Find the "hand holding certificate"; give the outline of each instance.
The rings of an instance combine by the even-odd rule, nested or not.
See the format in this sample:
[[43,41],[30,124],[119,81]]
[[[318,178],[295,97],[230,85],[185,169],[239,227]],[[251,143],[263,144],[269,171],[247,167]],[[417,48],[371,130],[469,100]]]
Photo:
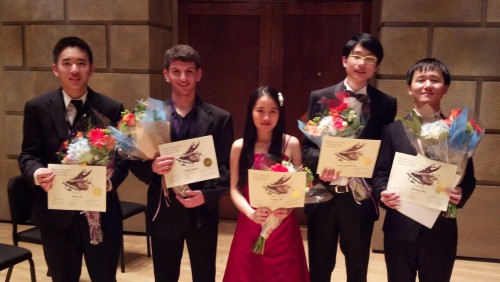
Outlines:
[[[63,142],[61,149],[57,154],[61,159],[61,163],[65,165],[71,165],[71,168],[65,168],[59,165],[49,164],[49,168],[55,169],[56,175],[54,182],[54,187],[49,194],[48,205],[50,209],[82,210],[87,220],[90,230],[91,244],[96,245],[103,241],[103,233],[100,226],[100,211],[106,211],[106,192],[112,188],[108,176],[112,175],[114,164],[114,150],[115,140],[110,134],[110,130],[97,127],[93,128],[92,118],[89,118],[84,124],[83,117],[80,121],[80,125],[86,125],[86,132],[80,131],[73,131],[67,141]],[[95,116],[101,116],[97,112]],[[100,122],[101,125],[105,123]]]
[[160,155],[165,156],[170,156],[174,157],[174,163],[171,170],[168,173],[164,174],[166,185],[169,188],[206,180],[210,179],[219,178],[219,173],[217,159],[214,145],[213,138],[211,135],[164,144],[159,146]]
[[48,192],[48,209],[71,210],[80,211],[78,210],[106,212],[106,184],[107,180],[106,175],[106,166],[100,166],[63,165],[54,164],[49,164],[48,168],[55,172],[55,177],[52,188]]
[[62,165],[54,164],[49,164],[48,168],[54,171],[55,176],[53,188],[49,192],[49,198],[48,209],[54,209],[71,210],[98,211],[105,212],[106,210],[107,175],[107,170],[112,174],[114,155],[114,148],[115,142],[114,138],[110,136],[109,130],[100,128],[93,128],[85,132],[76,131],[61,147],[61,151],[57,153],[61,160]]
[[[280,160],[274,156],[267,154],[258,161],[255,161],[253,168],[249,170],[248,180],[249,184],[249,202],[252,207],[261,208],[267,208],[273,211],[279,209],[299,207],[304,206],[306,196],[306,189],[309,189],[313,179],[312,174],[308,168],[301,167],[297,169],[289,162],[285,162]],[[270,234],[279,227],[282,221],[277,215],[271,214],[262,227],[261,234],[252,247],[252,253],[263,255],[265,243]]]
[[[443,162],[436,166],[418,167],[421,169],[409,172],[414,182],[422,184],[434,182],[433,178],[428,175],[434,175],[433,170],[439,169],[444,172],[444,168],[450,164],[454,165],[455,169],[453,174],[445,176],[447,179],[440,183],[441,188],[436,188],[440,191],[447,187],[453,188],[459,185],[464,175],[468,160],[473,154],[484,134],[484,129],[478,124],[477,120],[472,119],[468,119],[468,111],[466,107],[462,109],[453,109],[451,113],[447,119],[439,119],[432,123],[428,123],[422,124],[416,112],[410,112],[411,119],[399,119],[403,124],[408,139],[419,154],[424,155],[430,159]],[[403,201],[414,204],[415,205],[402,205],[399,211],[420,223],[431,228],[436,218],[442,210],[446,211],[445,217],[456,218],[457,212],[457,208],[455,204],[449,201],[449,192],[438,201],[436,196],[426,201],[421,198],[423,193],[413,193],[405,196],[401,195]],[[419,207],[424,207],[428,209],[434,209],[434,211],[421,213],[418,212]],[[426,221],[416,215],[418,214],[432,214],[432,217],[428,217]],[[391,171],[391,177],[388,182],[391,182],[391,178],[396,178],[398,173]],[[425,107],[420,111],[432,111],[428,105],[426,109]],[[396,158],[393,163],[396,164]],[[433,218],[434,220],[427,220]]]
[[400,194],[402,201],[417,204],[422,206],[439,210],[446,211],[449,200],[449,193],[445,191],[445,188],[452,187],[456,172],[457,166],[432,160],[424,157],[420,155],[414,156],[396,152],[387,187],[387,191],[395,191]]
[[279,208],[286,208],[303,207],[304,205],[306,185],[306,172],[296,172],[292,173],[288,172],[283,172],[256,170],[251,169],[249,172],[249,198],[251,206],[256,207],[266,207],[272,210]]

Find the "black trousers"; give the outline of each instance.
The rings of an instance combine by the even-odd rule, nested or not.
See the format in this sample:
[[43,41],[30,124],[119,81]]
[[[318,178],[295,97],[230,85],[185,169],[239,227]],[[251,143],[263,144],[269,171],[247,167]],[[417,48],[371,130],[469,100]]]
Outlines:
[[384,250],[389,282],[398,282],[403,281],[408,282],[415,281],[418,271],[419,282],[445,282],[450,281],[457,250],[457,226],[456,219],[448,219],[439,217],[432,229],[421,228],[416,239],[412,242],[400,239],[387,233],[384,234]]
[[75,217],[68,229],[56,231],[41,228],[41,233],[45,258],[50,271],[52,281],[59,282],[78,282],[80,278],[82,265],[82,257],[85,258],[86,265],[91,281],[110,282],[116,281],[116,274],[123,237],[121,223],[116,226],[108,228],[102,228],[103,234],[103,241],[97,245],[90,245],[90,235],[87,220],[83,214],[75,213]]
[[308,221],[308,239],[310,276],[312,282],[327,282],[331,281],[331,274],[335,267],[336,262],[337,246],[340,242],[340,247],[345,257],[347,280],[349,282],[353,281],[362,282],[366,281],[370,251],[371,238],[373,229],[374,221],[372,216],[368,214],[365,208],[354,201],[351,191],[343,194],[334,193],[334,198],[328,202],[319,204],[315,207],[311,208],[306,208],[306,212]]
[[[152,245],[153,261],[155,281],[168,282],[174,282],[178,281],[180,274],[180,267],[185,241],[188,250],[192,274],[192,281],[197,282],[214,282],[216,273],[216,256],[218,229],[218,225],[202,225],[197,227],[187,228],[185,233],[181,234],[177,232],[170,234],[167,229],[163,236],[152,236]],[[172,228],[178,228],[178,226],[172,226]]]

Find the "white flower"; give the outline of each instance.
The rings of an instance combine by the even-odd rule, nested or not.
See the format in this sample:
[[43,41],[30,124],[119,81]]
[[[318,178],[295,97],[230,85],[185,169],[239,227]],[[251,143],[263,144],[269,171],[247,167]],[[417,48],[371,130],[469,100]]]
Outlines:
[[318,124],[318,131],[322,133],[322,135],[336,136],[337,131],[333,125],[333,117],[329,115],[320,120],[320,121]]
[[446,139],[448,135],[449,131],[449,127],[441,120],[431,123],[427,123],[422,125],[420,135],[425,139],[431,141],[435,140],[436,141],[440,141]]
[[290,161],[282,161],[282,166],[286,167],[289,173],[290,172],[295,172],[297,171],[293,165]]
[[81,161],[85,155],[89,154],[91,150],[89,143],[89,142],[86,138],[80,137],[75,140],[69,144],[66,157],[64,163],[77,163]]
[[331,125],[333,121],[333,120],[332,116],[328,115],[330,116],[327,116],[320,120],[320,122],[318,124],[318,128],[324,129]]
[[358,118],[357,117],[356,112],[354,110],[350,110],[347,115],[345,119],[348,123],[350,123],[354,121],[354,120]]

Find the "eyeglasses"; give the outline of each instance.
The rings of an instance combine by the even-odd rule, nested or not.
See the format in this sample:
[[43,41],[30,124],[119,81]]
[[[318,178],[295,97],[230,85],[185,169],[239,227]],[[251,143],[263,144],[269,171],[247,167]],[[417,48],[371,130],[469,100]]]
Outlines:
[[362,59],[366,64],[374,64],[377,62],[378,58],[374,56],[369,56],[353,55],[349,55],[348,57],[353,59],[355,63],[360,63]]

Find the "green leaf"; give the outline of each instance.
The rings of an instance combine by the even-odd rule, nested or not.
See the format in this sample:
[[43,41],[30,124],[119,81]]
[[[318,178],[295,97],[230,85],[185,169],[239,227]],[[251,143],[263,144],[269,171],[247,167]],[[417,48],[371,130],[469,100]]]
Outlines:
[[399,117],[395,119],[398,120],[406,127],[406,128],[410,130],[411,133],[418,137],[419,135],[420,137],[421,127],[422,126],[418,116],[414,110],[412,110],[410,114],[411,120]]

